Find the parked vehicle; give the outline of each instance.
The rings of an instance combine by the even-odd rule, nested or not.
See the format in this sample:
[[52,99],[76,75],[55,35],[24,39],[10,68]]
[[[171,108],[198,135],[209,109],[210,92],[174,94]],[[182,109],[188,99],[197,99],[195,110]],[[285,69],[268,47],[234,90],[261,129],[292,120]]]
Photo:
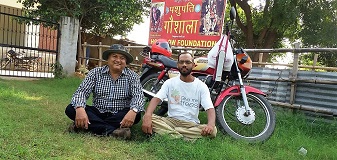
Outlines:
[[0,60],[1,64],[1,69],[6,69],[7,66],[11,66],[12,63],[14,65],[14,69],[20,69],[24,68],[30,71],[37,71],[38,69],[39,64],[41,64],[42,58],[37,56],[25,56],[23,51],[23,53],[20,53],[16,52],[13,50],[9,50],[7,53],[7,57]]
[[[196,66],[192,71],[192,75],[200,79],[207,84],[210,90],[211,96],[216,112],[216,116],[217,124],[223,133],[227,133],[235,139],[242,139],[251,142],[259,142],[267,140],[272,134],[274,132],[276,119],[275,114],[271,105],[265,97],[267,95],[258,89],[243,84],[243,79],[248,77],[252,66],[252,62],[250,58],[243,49],[236,49],[232,46],[228,47],[232,47],[234,62],[229,72],[223,72],[220,81],[215,81],[213,77],[215,69],[211,68],[207,68],[207,57],[199,57],[194,60]],[[145,58],[143,62],[141,78],[141,82],[145,96],[150,100],[160,88],[167,79],[180,75],[177,67],[177,62],[169,57],[172,55],[168,53],[171,49],[169,44],[165,44],[165,41],[160,41],[149,47],[145,47],[142,54]],[[166,114],[167,110],[167,101],[164,101],[158,108],[155,113],[162,116]],[[232,25],[236,13],[233,7],[230,12],[231,16],[231,23]],[[229,28],[230,23],[227,23],[226,30],[228,41],[231,39]],[[165,49],[160,51],[155,48],[159,46],[166,46]]]

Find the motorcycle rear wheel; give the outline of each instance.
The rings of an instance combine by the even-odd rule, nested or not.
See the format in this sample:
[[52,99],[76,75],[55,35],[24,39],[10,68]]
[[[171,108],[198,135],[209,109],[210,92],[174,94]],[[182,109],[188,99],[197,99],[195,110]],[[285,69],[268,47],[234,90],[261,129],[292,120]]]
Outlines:
[[224,98],[224,99],[220,105],[216,107],[216,112],[217,124],[221,129],[223,133],[227,133],[232,137],[236,139],[241,139],[252,143],[265,141],[270,138],[270,137],[274,131],[276,119],[275,114],[270,103],[266,100],[264,96],[258,94],[251,93],[247,94],[247,98],[250,110],[250,115],[245,115],[245,108],[241,96],[235,96],[231,95]]
[[30,63],[29,66],[28,70],[31,71],[38,71],[39,66],[38,68],[39,64],[39,63],[34,61]]
[[[143,88],[144,89],[153,93],[157,93],[160,89],[163,84],[168,78],[167,76],[164,76],[162,80],[160,81],[155,85],[154,83],[156,82],[159,75],[159,73],[153,73],[149,75],[143,79],[141,79],[141,83]],[[167,113],[168,109],[167,108],[167,104],[164,103],[164,102],[159,106],[158,106],[156,110],[154,112],[156,115],[163,116]],[[146,101],[149,102],[152,98],[153,97],[146,97]]]

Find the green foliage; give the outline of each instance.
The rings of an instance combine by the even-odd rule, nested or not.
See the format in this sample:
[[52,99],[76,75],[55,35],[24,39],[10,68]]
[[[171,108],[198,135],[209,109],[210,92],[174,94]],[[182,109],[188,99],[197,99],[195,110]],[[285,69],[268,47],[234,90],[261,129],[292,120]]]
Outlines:
[[[334,67],[337,67],[337,54],[335,54],[331,52],[320,52],[318,56],[316,66]],[[303,65],[313,65],[314,55],[317,53],[309,53],[301,55],[300,59],[300,63]]]
[[[301,11],[303,14],[302,18],[303,22],[302,29],[300,33],[302,39],[303,47],[314,47],[329,48],[337,47],[337,1],[331,1],[309,0],[304,0],[301,6]],[[317,66],[336,67],[337,65],[337,54],[334,52],[320,52],[317,60],[318,62]],[[301,63],[305,65],[312,65],[313,61],[313,58],[316,53],[309,53],[301,56]],[[311,15],[309,16],[303,16],[305,15]]]
[[[244,37],[244,42],[247,48],[275,48],[283,46],[281,42],[283,38],[295,39],[297,35],[296,33],[299,26],[299,21],[298,17],[299,13],[298,0],[277,0],[264,1],[264,3],[260,2],[260,4],[254,7],[247,2],[249,1],[230,0],[231,6],[236,6],[238,14],[237,13],[238,17],[236,21],[241,31],[237,34],[241,37]],[[242,38],[238,38],[239,40],[243,40]]]
[[[303,1],[300,6],[301,10],[302,27],[300,34],[302,41],[304,47],[314,47],[329,48],[337,47],[337,1],[323,0],[301,0]],[[324,63],[330,63],[325,61],[321,61]],[[327,59],[327,57],[322,59]]]
[[55,62],[57,63],[52,64],[52,68],[54,71],[54,78],[58,79],[62,79],[66,77],[66,73],[64,72],[63,67],[59,62]]
[[[0,106],[0,145],[0,159],[136,159],[229,159],[258,160],[262,159],[266,160],[283,159],[337,159],[336,144],[336,135],[337,119],[332,120],[330,123],[323,122],[320,118],[316,118],[309,120],[301,114],[293,114],[287,110],[281,110],[277,106],[273,106],[277,109],[277,122],[275,132],[269,140],[262,144],[248,144],[244,142],[231,139],[227,134],[218,133],[217,137],[213,139],[205,138],[190,142],[179,139],[174,139],[164,136],[156,135],[149,140],[141,131],[141,122],[132,128],[132,139],[129,141],[123,141],[108,137],[97,137],[91,134],[78,134],[65,132],[71,121],[64,113],[65,108],[69,103],[72,95],[81,82],[81,79],[72,77],[61,79],[44,79],[32,81],[4,80],[0,79],[0,97],[1,101]],[[306,148],[309,153],[305,156],[298,154],[298,149],[302,147]],[[201,112],[200,119],[203,124],[207,121],[206,112]]]
[[[252,40],[253,46],[246,46],[250,48],[266,48],[269,40],[274,40],[270,48],[282,47],[281,42],[283,38],[287,38],[292,42],[299,39],[303,41],[304,46],[309,47],[313,46],[318,47],[335,47],[337,44],[337,28],[335,27],[337,24],[337,2],[328,0],[273,0],[260,2],[259,5],[253,7],[246,1],[231,0],[231,6],[236,6],[238,14],[237,22],[241,30],[240,37],[245,37],[245,41]],[[252,29],[252,33],[248,31]]]
[[[237,25],[234,33],[236,36],[237,45],[247,48],[280,48],[285,46],[281,43],[283,39],[289,39],[290,43],[300,40],[303,44],[303,47],[337,47],[337,1],[325,0],[280,0],[254,1],[255,6],[250,1],[230,0],[230,5],[227,7],[235,6],[238,12],[236,21]],[[318,59],[322,64],[331,66],[332,63],[323,60],[325,59],[334,58],[334,55],[329,57]],[[274,59],[267,57],[269,55],[264,55],[264,61]],[[227,9],[226,15],[229,15],[229,9]],[[256,56],[252,59],[257,60],[257,53]],[[336,62],[336,59],[331,60]]]
[[81,65],[78,70],[81,74],[85,75],[90,71],[88,69],[85,65]]
[[66,0],[62,1],[48,0],[18,0],[18,2],[22,3],[26,12],[28,16],[45,20],[55,22],[59,21],[61,16],[66,16],[73,17],[79,19],[82,31],[87,32],[93,33],[94,35],[103,36],[107,35],[111,36],[118,35],[124,35],[131,30],[134,24],[138,24],[143,22],[142,15],[147,15],[150,4],[150,0],[124,0],[120,1],[114,0]]

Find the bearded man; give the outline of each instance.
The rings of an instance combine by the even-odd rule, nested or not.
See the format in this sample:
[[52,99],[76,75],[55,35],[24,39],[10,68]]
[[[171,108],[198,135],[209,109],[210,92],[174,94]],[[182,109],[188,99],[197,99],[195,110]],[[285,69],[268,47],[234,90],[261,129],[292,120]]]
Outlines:
[[[193,61],[193,57],[189,52],[179,53],[177,67],[181,75],[165,81],[161,88],[158,92],[151,100],[143,117],[142,129],[144,133],[152,135],[154,133],[171,135],[176,138],[182,138],[193,139],[207,136],[211,137],[215,137],[217,132],[215,125],[215,112],[214,108],[207,85],[191,74],[192,69],[195,65]],[[164,117],[158,116],[153,113],[157,105],[167,98],[168,100],[168,116]],[[208,120],[208,124],[200,124],[200,120],[198,118],[200,105],[204,108],[207,113]]]

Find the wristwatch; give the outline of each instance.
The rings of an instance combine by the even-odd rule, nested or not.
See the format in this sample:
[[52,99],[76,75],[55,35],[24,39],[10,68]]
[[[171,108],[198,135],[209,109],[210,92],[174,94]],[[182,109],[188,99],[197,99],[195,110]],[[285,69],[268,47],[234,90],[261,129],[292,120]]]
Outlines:
[[137,113],[138,113],[138,109],[135,107],[131,109],[133,110],[133,111]]
[[79,108],[85,108],[81,106],[77,106],[73,108],[75,108],[75,110]]

